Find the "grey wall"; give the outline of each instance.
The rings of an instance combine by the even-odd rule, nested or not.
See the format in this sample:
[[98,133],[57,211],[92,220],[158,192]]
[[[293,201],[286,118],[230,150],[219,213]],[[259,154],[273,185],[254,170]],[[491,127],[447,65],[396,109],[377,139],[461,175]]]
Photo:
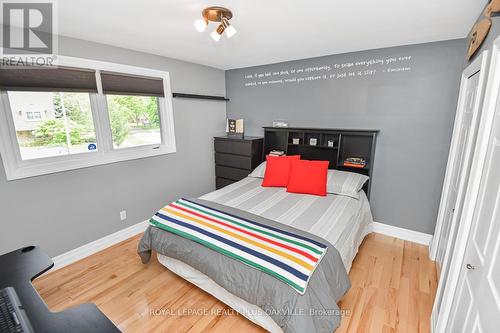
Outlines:
[[[226,72],[226,94],[231,100],[227,106],[228,118],[245,118],[245,132],[251,135],[263,135],[262,126],[270,126],[274,119],[287,119],[292,127],[370,128],[381,129],[377,142],[371,197],[372,210],[376,221],[433,235],[445,170],[458,95],[459,81],[465,57],[465,40],[449,41],[374,50],[315,58],[256,67],[231,70]],[[352,67],[346,71],[355,71],[355,76],[342,79],[307,81],[301,83],[271,84],[256,86],[244,86],[255,79],[245,79],[246,75],[326,65],[340,64],[379,58],[383,59],[410,55],[412,60],[399,62],[388,66]],[[376,75],[356,76],[356,70],[377,69]],[[381,71],[388,68],[410,67],[410,71],[391,73]],[[327,74],[345,71],[332,69]],[[278,77],[291,78],[292,74]]]
[[[177,153],[155,157],[100,166],[8,182],[0,162],[0,254],[28,244],[38,244],[52,257],[147,219],[161,206],[181,196],[196,196],[214,189],[213,136],[223,134],[225,126],[225,102],[173,99]],[[216,69],[138,52],[74,39],[60,38],[59,54],[125,64],[170,71],[172,91],[189,93],[223,95],[225,91],[224,72]],[[119,211],[127,209],[128,218],[123,222],[119,220]]]

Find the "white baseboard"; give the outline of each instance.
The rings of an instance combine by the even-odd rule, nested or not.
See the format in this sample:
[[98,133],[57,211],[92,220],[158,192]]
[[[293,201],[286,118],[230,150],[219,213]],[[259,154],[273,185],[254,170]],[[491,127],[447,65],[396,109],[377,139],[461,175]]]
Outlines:
[[378,233],[397,238],[429,246],[433,236],[429,234],[393,226],[386,224],[376,222],[372,222],[372,231]]
[[104,237],[57,256],[51,259],[54,261],[54,267],[49,272],[56,270],[68,265],[93,254],[120,242],[145,231],[148,225],[148,221],[144,221],[126,228]]

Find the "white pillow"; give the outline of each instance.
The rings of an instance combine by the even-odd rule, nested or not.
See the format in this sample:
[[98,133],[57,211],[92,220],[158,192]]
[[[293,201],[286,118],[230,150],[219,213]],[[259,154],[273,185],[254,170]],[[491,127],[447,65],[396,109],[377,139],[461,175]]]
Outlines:
[[327,183],[327,192],[334,194],[348,196],[359,200],[359,192],[363,186],[369,178],[368,176],[356,173],[337,170],[328,170]]
[[249,174],[249,177],[260,178],[264,178],[264,176],[266,168],[266,161],[263,162],[253,170],[251,174]]
[[[359,192],[363,186],[370,177],[360,174],[356,173],[337,170],[333,170],[329,169],[327,179],[327,193],[348,196],[359,200]],[[259,178],[264,178],[265,171],[266,167],[266,161],[264,161],[249,174],[250,177]]]

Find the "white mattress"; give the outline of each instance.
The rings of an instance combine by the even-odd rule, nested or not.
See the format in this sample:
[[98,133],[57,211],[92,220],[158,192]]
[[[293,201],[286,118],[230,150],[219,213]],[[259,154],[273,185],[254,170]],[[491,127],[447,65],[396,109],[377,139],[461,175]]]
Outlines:
[[[240,181],[200,197],[200,198],[243,210],[311,233],[326,239],[339,251],[348,273],[360,245],[364,238],[371,230],[372,216],[368,200],[364,192],[361,192],[359,200],[344,196],[329,194],[325,197],[309,195],[288,193],[284,188],[266,188],[261,186],[262,179],[258,178],[248,177]],[[173,272],[191,282],[233,308],[253,322],[263,327],[270,332],[283,332],[276,323],[263,311],[256,306],[232,294],[217,284],[209,277],[181,261],[158,254],[159,262]]]

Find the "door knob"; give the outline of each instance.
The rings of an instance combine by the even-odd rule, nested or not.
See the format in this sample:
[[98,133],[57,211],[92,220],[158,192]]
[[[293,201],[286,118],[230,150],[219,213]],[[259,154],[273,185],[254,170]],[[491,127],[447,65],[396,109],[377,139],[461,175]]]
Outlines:
[[468,270],[474,270],[475,268],[476,267],[470,264],[467,264],[466,267]]

